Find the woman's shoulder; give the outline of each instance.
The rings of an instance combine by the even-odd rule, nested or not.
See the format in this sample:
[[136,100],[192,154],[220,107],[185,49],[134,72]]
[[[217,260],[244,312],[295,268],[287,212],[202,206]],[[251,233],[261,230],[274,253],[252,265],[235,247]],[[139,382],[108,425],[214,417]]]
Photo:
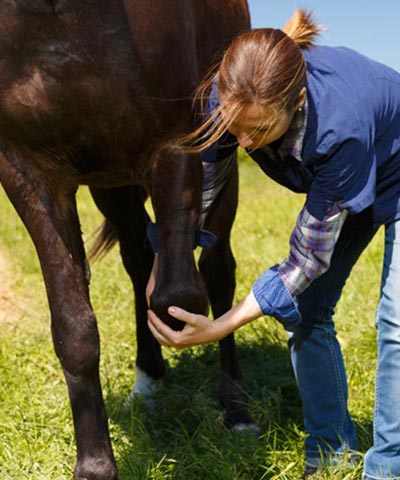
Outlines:
[[385,100],[385,92],[376,91],[377,87],[375,80],[377,69],[370,66],[370,60],[354,51],[345,47],[329,47],[321,46],[304,53],[307,63],[307,84],[309,112],[303,150],[305,157],[327,155],[337,146],[351,138],[363,142],[370,142],[375,127],[376,111]]
[[358,72],[359,74],[367,71],[369,75],[374,74],[379,76],[384,75],[393,76],[400,79],[400,73],[388,66],[357,51],[351,48],[343,46],[335,46],[317,45],[307,50],[303,50],[303,54],[307,64],[307,71],[320,70],[330,72],[344,71],[348,73]]
[[318,102],[335,103],[341,107],[349,106],[349,108],[362,107],[368,99],[369,104],[385,101],[387,94],[398,96],[400,102],[400,73],[387,66],[349,48],[345,47],[318,46],[303,52],[307,65],[307,85]]
[[330,156],[342,145],[351,140],[366,146],[373,144],[373,138],[375,129],[373,115],[369,112],[362,114],[362,108],[356,105],[350,100],[347,102],[342,99],[333,98],[333,95],[328,95],[316,101],[310,95],[308,101],[308,114],[306,130],[303,140],[302,156],[304,165],[311,164],[321,158],[326,158]]

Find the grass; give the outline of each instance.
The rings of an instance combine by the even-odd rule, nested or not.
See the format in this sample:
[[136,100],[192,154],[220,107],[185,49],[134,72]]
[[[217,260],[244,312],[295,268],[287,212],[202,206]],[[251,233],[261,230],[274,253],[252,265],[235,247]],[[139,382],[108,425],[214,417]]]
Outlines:
[[[304,467],[302,443],[304,439],[300,401],[292,373],[283,330],[275,320],[266,317],[250,324],[237,333],[238,350],[244,375],[247,379],[250,409],[261,430],[259,438],[225,431],[222,427],[222,414],[217,400],[218,352],[214,345],[198,347],[182,351],[164,350],[168,363],[165,389],[158,394],[154,408],[149,410],[139,402],[134,403],[129,411],[124,410],[123,404],[134,382],[135,334],[131,285],[119,259],[117,248],[105,260],[92,265],[91,297],[98,318],[102,344],[101,373],[114,450],[122,480],[213,479],[239,480],[254,479],[298,479]],[[9,273],[2,283],[8,286],[5,293],[0,293],[0,307],[4,309],[0,341],[0,478],[24,480],[71,479],[75,461],[75,450],[71,417],[65,383],[51,343],[49,314],[39,265],[31,242],[5,195],[1,191],[0,250],[7,260]],[[236,301],[244,297],[259,274],[269,266],[280,261],[287,253],[289,235],[304,199],[270,182],[251,161],[243,158],[240,169],[240,206],[233,234],[233,246],[238,265]],[[337,328],[343,347],[349,380],[350,410],[357,426],[361,452],[371,444],[375,347],[374,310],[377,301],[381,261],[382,239],[381,233],[371,244],[355,268],[345,288],[336,316]],[[101,219],[85,190],[79,191],[79,208],[86,241]],[[361,469],[359,465],[343,472],[327,471],[320,478],[354,480],[360,478]]]

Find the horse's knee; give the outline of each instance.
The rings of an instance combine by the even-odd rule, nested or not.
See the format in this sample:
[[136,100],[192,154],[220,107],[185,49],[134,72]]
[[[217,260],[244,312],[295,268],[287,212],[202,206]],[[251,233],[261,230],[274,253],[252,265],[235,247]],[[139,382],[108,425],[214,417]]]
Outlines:
[[57,327],[53,327],[53,338],[55,350],[58,357],[64,370],[73,375],[84,375],[89,373],[98,368],[100,355],[100,346],[96,318],[92,312],[88,312],[75,318],[66,325],[65,322],[56,322]]

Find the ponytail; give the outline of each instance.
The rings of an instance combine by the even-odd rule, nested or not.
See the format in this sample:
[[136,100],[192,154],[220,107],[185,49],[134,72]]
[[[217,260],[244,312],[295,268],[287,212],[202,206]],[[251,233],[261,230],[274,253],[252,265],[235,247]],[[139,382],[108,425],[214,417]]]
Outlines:
[[300,48],[305,50],[309,49],[315,45],[315,39],[324,29],[324,27],[316,22],[310,12],[302,9],[297,9],[293,15],[288,21],[283,28],[283,32],[293,40]]

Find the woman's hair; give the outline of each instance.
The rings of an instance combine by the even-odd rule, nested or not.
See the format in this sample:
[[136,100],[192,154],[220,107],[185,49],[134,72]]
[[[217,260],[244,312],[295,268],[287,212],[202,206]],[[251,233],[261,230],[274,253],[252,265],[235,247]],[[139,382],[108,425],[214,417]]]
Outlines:
[[[270,28],[255,29],[240,35],[235,39],[226,51],[217,72],[211,72],[200,85],[197,91],[196,100],[201,102],[201,114],[208,117],[196,130],[184,138],[184,142],[191,144],[190,151],[194,153],[204,150],[219,140],[226,131],[228,126],[243,109],[255,103],[263,107],[271,107],[278,116],[284,109],[291,111],[295,106],[300,92],[306,83],[306,63],[301,51],[313,47],[315,38],[323,28],[314,21],[310,13],[302,9],[297,9],[282,30]],[[213,84],[217,77],[221,105],[213,112],[207,113],[207,100]],[[221,116],[222,107],[224,112],[223,120]]]

